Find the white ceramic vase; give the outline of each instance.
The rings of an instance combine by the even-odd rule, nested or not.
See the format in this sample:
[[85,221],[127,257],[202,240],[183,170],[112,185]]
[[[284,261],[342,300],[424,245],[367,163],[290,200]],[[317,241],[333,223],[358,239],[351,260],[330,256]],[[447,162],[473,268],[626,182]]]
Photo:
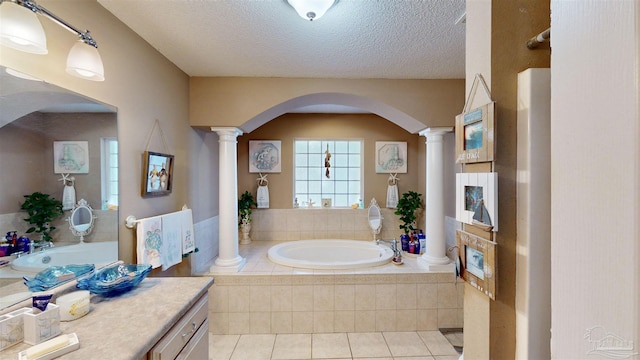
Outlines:
[[243,245],[252,243],[251,242],[250,233],[251,227],[251,223],[243,220],[240,226],[240,228],[242,236],[239,242],[239,243]]

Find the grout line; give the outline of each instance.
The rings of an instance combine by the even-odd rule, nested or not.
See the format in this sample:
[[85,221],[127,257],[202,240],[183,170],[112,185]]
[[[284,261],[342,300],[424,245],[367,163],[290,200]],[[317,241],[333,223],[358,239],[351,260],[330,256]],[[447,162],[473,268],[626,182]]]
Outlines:
[[[233,358],[233,354],[238,350],[238,344],[240,344],[242,337],[251,335],[252,334],[244,335],[244,334],[239,336],[229,357],[229,359]],[[393,359],[393,354],[389,345],[388,340],[384,335],[384,331],[379,331],[381,332],[376,332],[381,334],[385,342],[386,348],[388,352]],[[349,347],[350,357],[354,359],[353,349],[350,340],[349,335],[349,331],[342,334],[346,334]],[[277,341],[277,333],[271,348],[271,353],[268,359],[273,359],[275,349],[275,345]],[[311,358],[314,359],[313,348],[314,337],[312,333],[311,335],[310,348]],[[424,339],[418,334],[418,331],[414,331],[418,336],[420,340],[426,347],[430,354],[432,354]],[[458,349],[458,347],[451,345],[459,354],[462,349]],[[355,332],[351,334],[359,334],[361,333]],[[372,357],[379,357],[377,354]]]

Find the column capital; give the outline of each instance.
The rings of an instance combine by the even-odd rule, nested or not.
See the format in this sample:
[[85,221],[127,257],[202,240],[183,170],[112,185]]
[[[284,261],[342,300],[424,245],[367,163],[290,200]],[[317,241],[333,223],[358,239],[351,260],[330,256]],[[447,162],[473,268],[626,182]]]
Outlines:
[[238,128],[232,127],[212,127],[209,129],[213,132],[215,132],[220,136],[232,136],[235,138],[243,134],[243,131]]
[[431,127],[421,130],[419,133],[420,136],[424,136],[428,138],[431,136],[440,136],[453,131],[454,127]]

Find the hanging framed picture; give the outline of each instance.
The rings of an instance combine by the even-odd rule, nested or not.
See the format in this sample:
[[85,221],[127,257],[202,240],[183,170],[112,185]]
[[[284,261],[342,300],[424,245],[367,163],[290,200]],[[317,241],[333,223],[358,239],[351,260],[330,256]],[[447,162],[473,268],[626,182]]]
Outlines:
[[456,173],[456,217],[457,221],[470,225],[476,226],[485,231],[498,232],[498,213],[497,209],[498,185],[498,180],[497,173]]
[[497,263],[496,258],[496,249],[497,243],[457,229],[456,238],[460,260],[462,267],[460,276],[471,285],[482,292],[493,300],[495,300],[496,292]]
[[281,173],[281,141],[277,140],[259,140],[257,141],[249,141],[249,173]]
[[456,148],[456,163],[472,163],[493,161],[495,148],[494,136],[495,116],[495,101],[456,116],[456,126],[455,130]]
[[89,150],[88,141],[53,141],[54,173],[59,174],[89,174]]
[[146,197],[168,195],[172,192],[173,178],[174,156],[166,154],[148,151],[143,152],[142,183],[142,196]]
[[407,173],[407,142],[393,141],[376,141],[375,146],[375,161],[376,173]]

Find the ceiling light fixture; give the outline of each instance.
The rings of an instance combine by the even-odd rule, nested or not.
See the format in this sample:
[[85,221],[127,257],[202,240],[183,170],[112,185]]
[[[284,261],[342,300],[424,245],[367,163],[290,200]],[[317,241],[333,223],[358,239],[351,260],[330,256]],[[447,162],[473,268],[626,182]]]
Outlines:
[[46,36],[36,14],[40,14],[47,17],[68,30],[78,35],[79,39],[68,54],[66,71],[71,75],[94,81],[104,81],[104,69],[102,61],[97,49],[97,44],[88,30],[82,32],[45,8],[30,0],[0,0],[0,44],[22,51],[35,54],[47,54]]
[[335,4],[339,0],[286,0],[296,11],[303,19],[311,21],[316,20],[323,16],[329,8]]

